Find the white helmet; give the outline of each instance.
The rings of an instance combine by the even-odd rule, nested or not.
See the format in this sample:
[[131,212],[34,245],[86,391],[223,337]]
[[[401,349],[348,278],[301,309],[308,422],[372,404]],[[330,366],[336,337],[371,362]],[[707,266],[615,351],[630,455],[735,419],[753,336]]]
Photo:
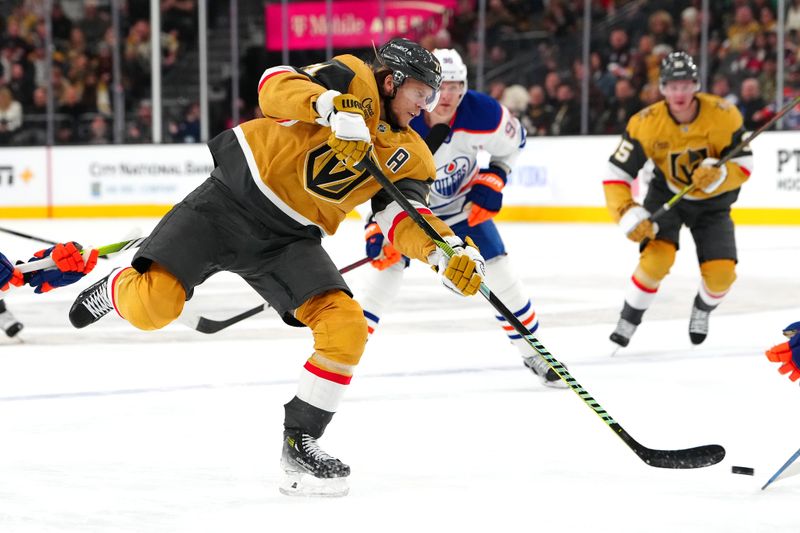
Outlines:
[[434,49],[433,54],[442,66],[442,82],[463,82],[463,89],[462,98],[467,90],[467,68],[458,52],[454,49]]

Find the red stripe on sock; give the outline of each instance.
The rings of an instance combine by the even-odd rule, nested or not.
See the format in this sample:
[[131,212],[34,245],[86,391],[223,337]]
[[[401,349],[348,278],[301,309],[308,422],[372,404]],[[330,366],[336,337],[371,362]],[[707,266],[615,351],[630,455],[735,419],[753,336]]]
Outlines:
[[631,280],[637,288],[644,292],[651,294],[652,294],[656,293],[658,289],[657,288],[653,289],[647,287],[640,282],[635,278],[636,277],[632,275]]
[[347,385],[351,382],[352,376],[346,376],[325,370],[315,366],[308,360],[304,366],[304,369],[319,377],[342,385]]

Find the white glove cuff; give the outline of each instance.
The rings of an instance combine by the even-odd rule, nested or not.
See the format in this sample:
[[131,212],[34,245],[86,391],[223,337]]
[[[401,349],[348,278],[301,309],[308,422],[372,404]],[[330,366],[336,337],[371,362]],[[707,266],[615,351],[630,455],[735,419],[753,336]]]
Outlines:
[[332,90],[328,90],[321,94],[316,101],[315,106],[316,111],[319,116],[316,120],[316,123],[320,124],[321,126],[330,127],[330,116],[333,111],[333,99],[342,94],[338,91]]
[[346,112],[338,112],[333,115],[330,120],[330,127],[336,138],[349,141],[360,141],[371,142],[370,132],[362,116],[354,113]]
[[618,223],[623,232],[627,236],[644,220],[648,219],[651,213],[641,206],[634,206],[626,211]]
[[[721,171],[719,179],[713,182],[706,187],[702,189],[705,193],[709,194],[716,190],[725,180],[727,177],[727,165],[722,165],[718,167]],[[715,158],[705,158],[701,163],[700,167],[713,167],[720,161]]]

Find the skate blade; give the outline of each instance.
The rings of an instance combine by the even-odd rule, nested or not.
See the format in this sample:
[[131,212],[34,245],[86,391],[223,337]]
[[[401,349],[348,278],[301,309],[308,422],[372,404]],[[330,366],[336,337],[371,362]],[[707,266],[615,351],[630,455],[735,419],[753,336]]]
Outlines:
[[543,380],[543,385],[549,388],[556,389],[566,389],[570,387],[562,380],[560,379],[556,381],[551,381]]
[[317,478],[312,475],[300,472],[285,472],[284,477],[279,487],[279,491],[283,494],[288,496],[311,497],[345,497],[349,492],[349,486],[347,477],[331,478]]

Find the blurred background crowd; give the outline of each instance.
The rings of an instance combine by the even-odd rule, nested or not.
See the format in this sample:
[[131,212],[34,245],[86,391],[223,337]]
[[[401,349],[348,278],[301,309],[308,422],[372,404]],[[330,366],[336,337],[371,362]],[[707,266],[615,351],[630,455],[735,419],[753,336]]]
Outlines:
[[[620,134],[631,114],[659,100],[658,75],[660,60],[673,50],[685,50],[700,60],[703,13],[700,1],[592,0],[587,34],[584,0],[486,0],[485,17],[478,17],[477,0],[459,0],[443,26],[431,31],[421,25],[408,34],[428,48],[449,47],[458,48],[470,69],[470,86],[494,96],[522,119],[531,135],[573,135],[582,133],[581,93],[588,75],[588,113],[583,130],[590,134]],[[152,142],[151,46],[150,0],[0,0],[0,145],[45,145],[48,109],[53,117],[54,144],[102,144],[112,142],[112,120],[123,116],[121,143]],[[786,0],[783,27],[778,28],[778,3],[767,0],[708,1],[704,88],[740,107],[748,129],[754,129],[771,118],[780,103],[800,94],[800,0]],[[238,1],[236,26],[239,38],[238,66],[231,68],[230,51],[231,22],[228,0],[208,2],[209,128],[211,136],[238,121],[258,116],[256,84],[264,69],[287,58],[287,54],[265,49],[265,1]],[[164,142],[197,142],[201,140],[201,115],[198,97],[198,0],[160,0],[163,133]],[[325,49],[289,53],[290,64],[301,65],[325,59]],[[792,111],[783,120],[783,129],[800,129],[800,113]],[[585,35],[589,35],[588,70],[583,60]],[[52,42],[51,62],[46,61],[48,31]],[[231,75],[238,76],[238,94],[233,94]],[[119,57],[118,77],[114,78],[114,53]],[[118,15],[116,33],[111,15],[114,6]],[[776,72],[782,63],[781,84]],[[370,49],[355,50],[366,57]]]

